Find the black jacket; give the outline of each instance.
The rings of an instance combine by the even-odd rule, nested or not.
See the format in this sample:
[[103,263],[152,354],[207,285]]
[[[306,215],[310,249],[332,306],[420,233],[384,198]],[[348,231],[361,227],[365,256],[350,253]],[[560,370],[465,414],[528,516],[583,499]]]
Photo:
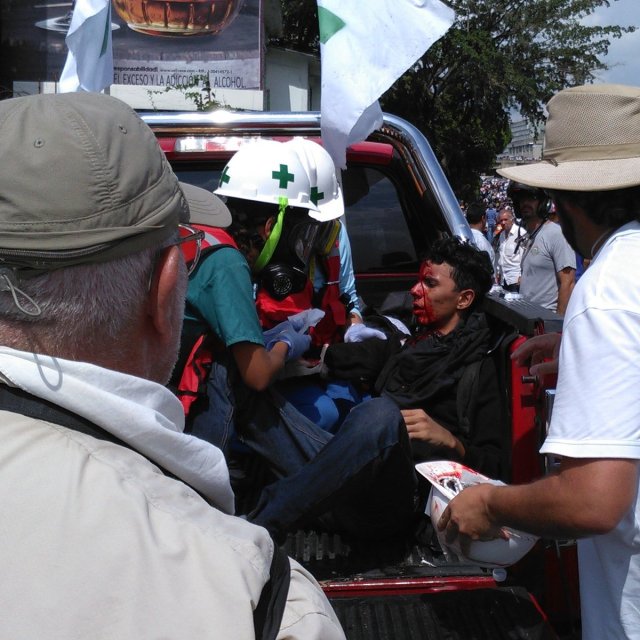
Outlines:
[[[466,452],[463,463],[476,470],[492,477],[504,477],[504,460],[508,439],[494,362],[488,354],[490,347],[490,334],[484,315],[476,312],[472,314],[453,331],[445,336],[416,334],[401,347],[398,341],[367,340],[361,343],[334,345],[328,350],[325,362],[337,377],[375,380],[374,386],[375,394],[389,396],[403,409],[422,409],[463,443]],[[474,414],[468,416],[467,424],[461,424],[458,414],[458,386],[467,366],[481,361],[477,374],[477,396],[471,404]],[[451,457],[451,450],[439,451],[427,442],[412,440],[412,449],[417,460]]]

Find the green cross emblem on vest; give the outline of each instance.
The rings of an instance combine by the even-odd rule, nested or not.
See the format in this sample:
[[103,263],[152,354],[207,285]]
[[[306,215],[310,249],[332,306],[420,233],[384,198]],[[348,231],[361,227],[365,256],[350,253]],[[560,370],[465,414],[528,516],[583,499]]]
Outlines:
[[279,181],[279,189],[286,189],[289,182],[293,182],[295,178],[294,174],[288,172],[288,166],[280,163],[280,167],[279,171],[272,171],[272,178]]
[[310,195],[310,200],[313,204],[317,206],[319,201],[323,199],[324,199],[324,192],[319,192],[317,187],[315,186],[311,188]]
[[230,179],[230,177],[228,174],[228,166],[225,166],[220,178],[220,183],[229,183]]

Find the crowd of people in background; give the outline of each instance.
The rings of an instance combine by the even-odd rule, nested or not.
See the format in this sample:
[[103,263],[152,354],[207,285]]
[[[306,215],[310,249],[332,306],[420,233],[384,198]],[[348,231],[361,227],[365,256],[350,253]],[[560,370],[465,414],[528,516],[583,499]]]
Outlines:
[[461,202],[461,206],[470,225],[476,247],[488,253],[494,267],[495,284],[507,292],[561,314],[565,311],[570,293],[585,267],[582,257],[574,252],[562,235],[552,201],[542,190],[520,185],[505,178],[485,176],[482,181],[479,200],[468,204]]

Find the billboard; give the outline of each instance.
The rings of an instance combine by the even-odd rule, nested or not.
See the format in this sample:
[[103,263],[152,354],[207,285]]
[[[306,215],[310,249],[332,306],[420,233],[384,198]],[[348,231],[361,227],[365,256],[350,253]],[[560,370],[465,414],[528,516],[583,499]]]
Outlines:
[[[166,86],[187,85],[193,78],[209,74],[212,89],[262,89],[262,0],[112,0],[112,32],[114,63],[114,84],[145,86]],[[73,2],[50,0],[2,0],[0,11],[0,64],[3,81],[58,81],[68,52],[64,40],[72,16]]]

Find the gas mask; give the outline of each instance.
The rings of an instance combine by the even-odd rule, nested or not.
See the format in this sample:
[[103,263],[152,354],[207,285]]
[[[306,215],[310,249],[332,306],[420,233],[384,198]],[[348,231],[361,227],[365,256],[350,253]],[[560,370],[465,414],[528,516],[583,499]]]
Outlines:
[[254,271],[259,277],[260,283],[273,298],[281,300],[292,294],[302,291],[306,285],[314,261],[317,256],[327,256],[335,244],[340,228],[340,222],[336,220],[320,222],[309,217],[306,210],[302,211],[285,207],[281,207],[271,232],[254,266]]

